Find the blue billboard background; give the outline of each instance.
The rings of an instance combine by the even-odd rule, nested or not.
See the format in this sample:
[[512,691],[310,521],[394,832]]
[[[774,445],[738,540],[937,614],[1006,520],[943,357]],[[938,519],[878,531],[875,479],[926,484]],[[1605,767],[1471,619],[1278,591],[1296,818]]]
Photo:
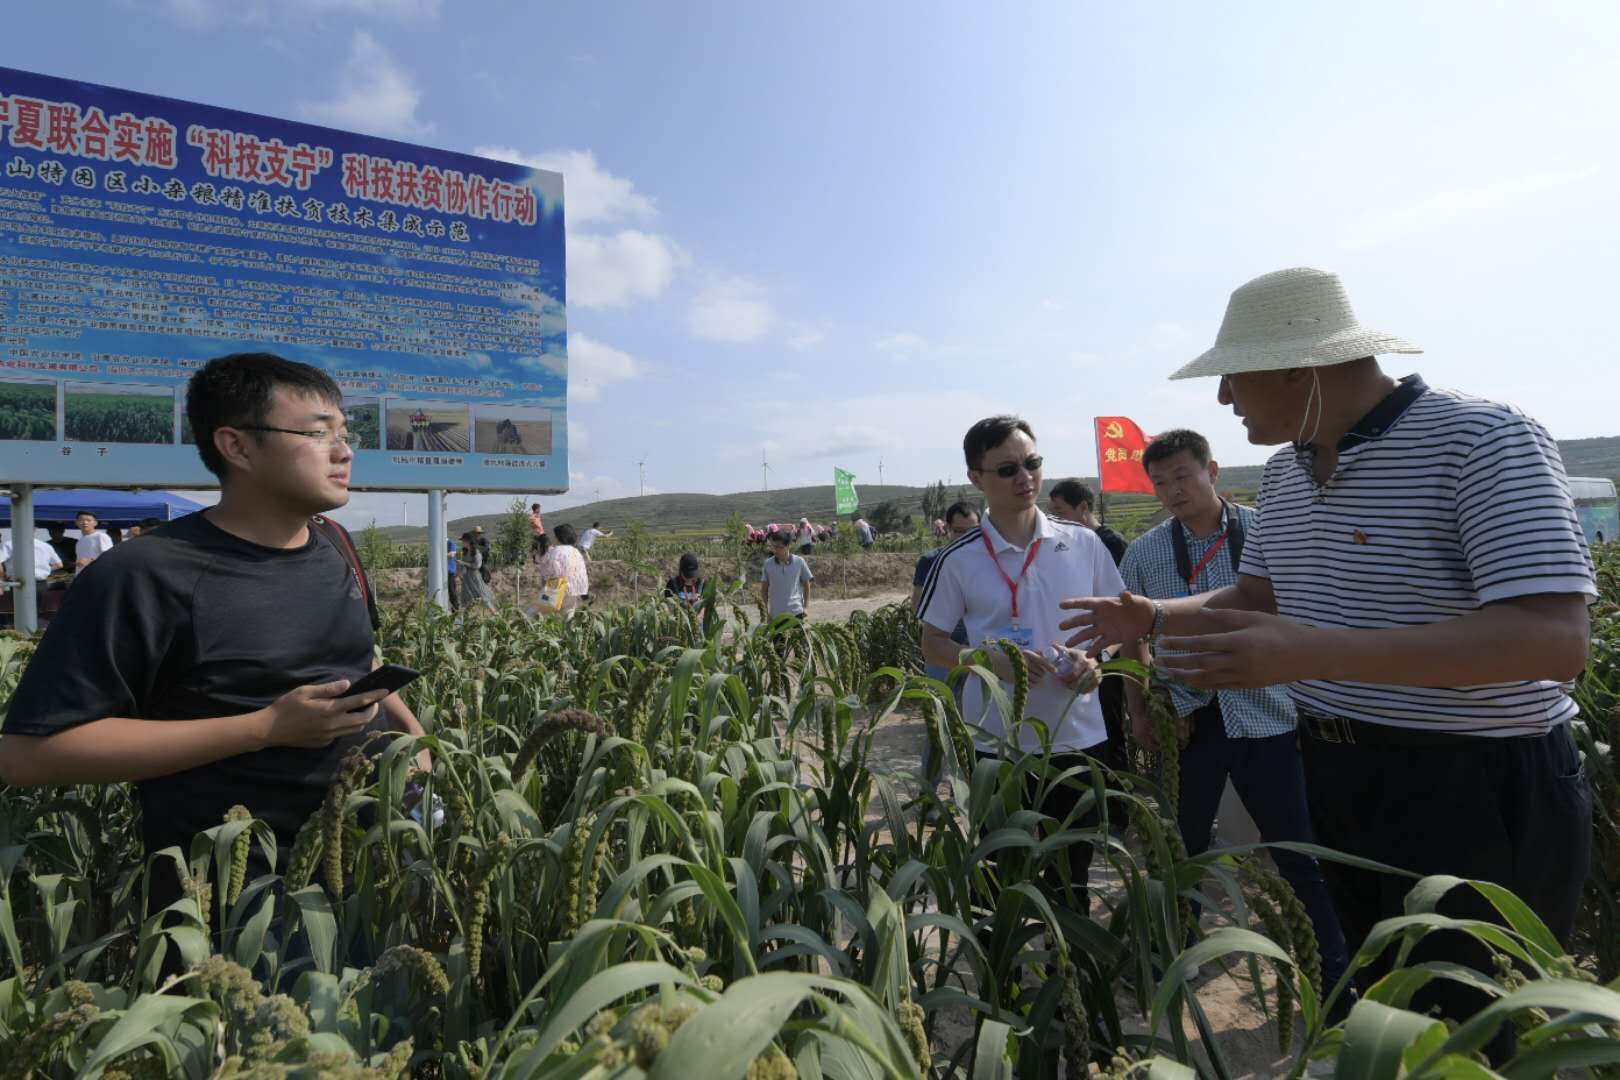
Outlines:
[[364,438],[353,469],[356,489],[560,492],[567,486],[565,253],[562,178],[557,173],[240,112],[0,68],[0,482],[102,486],[213,486],[192,445],[183,407],[185,381],[208,358],[237,351],[268,351],[325,368],[342,386],[350,428]]

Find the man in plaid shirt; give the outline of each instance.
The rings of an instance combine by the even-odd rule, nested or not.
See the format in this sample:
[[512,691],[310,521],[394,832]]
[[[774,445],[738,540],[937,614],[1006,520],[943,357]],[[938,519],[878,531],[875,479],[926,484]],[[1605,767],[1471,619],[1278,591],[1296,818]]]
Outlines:
[[[1285,686],[1204,692],[1172,681],[1166,684],[1188,745],[1181,753],[1181,780],[1178,824],[1191,856],[1209,849],[1216,811],[1229,778],[1267,841],[1312,841],[1293,705]],[[1235,585],[1244,532],[1253,528],[1255,511],[1221,500],[1214,485],[1219,469],[1205,437],[1185,429],[1166,432],[1150,443],[1142,459],[1158,498],[1171,517],[1132,542],[1119,568],[1129,592],[1154,599],[1171,599]],[[1275,848],[1270,854],[1308,910],[1316,930],[1327,988],[1335,983],[1349,962],[1344,939],[1316,859],[1300,853]],[[1150,749],[1159,749],[1142,688],[1126,681],[1127,702],[1135,738]],[[1148,661],[1146,644],[1136,646],[1138,660]]]

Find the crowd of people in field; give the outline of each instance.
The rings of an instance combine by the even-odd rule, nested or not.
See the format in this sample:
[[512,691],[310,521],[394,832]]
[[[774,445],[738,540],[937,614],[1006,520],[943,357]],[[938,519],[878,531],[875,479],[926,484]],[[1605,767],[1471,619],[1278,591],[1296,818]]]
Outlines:
[[[1362,860],[1353,864],[1279,847],[1271,855],[1308,909],[1331,980],[1379,920],[1400,914],[1413,879],[1372,868],[1491,881],[1514,891],[1558,939],[1567,943],[1591,857],[1592,797],[1572,735],[1570,683],[1585,668],[1596,579],[1557,447],[1541,425],[1514,407],[1386,374],[1376,357],[1421,350],[1359,322],[1336,275],[1295,268],[1254,279],[1233,292],[1214,345],[1171,377],[1211,377],[1251,444],[1273,446],[1254,509],[1221,499],[1212,440],[1192,430],[1161,432],[1141,461],[1168,518],[1126,546],[1091,516],[1091,492],[1066,480],[1042,499],[1045,463],[1031,425],[1016,416],[988,416],[967,428],[961,449],[981,506],[955,505],[942,520],[946,543],[925,557],[914,580],[924,658],[937,676],[958,667],[965,648],[985,648],[992,677],[1010,688],[1016,652],[1029,683],[1023,722],[1012,728],[977,675],[957,683],[981,758],[1040,753],[1062,772],[1118,761],[1125,724],[1142,744],[1173,754],[1140,681],[1098,678],[1100,656],[1150,661],[1181,747],[1180,831],[1191,854],[1207,849],[1219,794],[1230,779],[1268,842],[1313,843]],[[116,546],[80,537],[71,555],[80,577],[40,641],[7,709],[0,743],[0,782],[19,786],[137,781],[147,852],[188,845],[238,803],[272,827],[283,862],[298,828],[320,804],[345,753],[375,729],[424,734],[398,693],[350,691],[375,665],[376,598],[347,532],[323,515],[347,502],[353,452],[336,383],[321,369],[258,352],[217,358],[191,376],[185,403],[203,463],[220,478],[220,503]],[[761,530],[760,598],[772,615],[806,616],[815,580],[803,556],[823,533],[804,520]],[[537,503],[531,515],[543,608],[567,613],[589,594],[589,551],[605,530],[545,529]],[[1026,789],[1025,804],[1073,830],[1098,825],[1081,783]],[[1414,992],[1410,1007],[1461,1020],[1487,1002],[1466,977],[1434,979]],[[488,603],[489,548],[475,528],[454,544],[460,605]],[[1441,932],[1422,939],[1410,959],[1491,970],[1472,936]],[[1067,881],[1051,882],[1084,911],[1092,849],[1070,844]],[[1455,888],[1438,904],[1441,913],[1499,922],[1480,893]],[[704,592],[698,559],[684,557],[665,591],[695,604]],[[160,911],[180,894],[172,877],[152,875],[148,910]],[[1504,1026],[1487,1051],[1494,1062],[1512,1052],[1513,1030]],[[51,547],[37,565],[66,564],[70,553]],[[855,522],[861,544],[874,542],[870,524]]]
[[[81,510],[75,516],[72,526],[79,535],[71,537],[67,535],[69,523],[57,521],[42,523],[48,538],[33,540],[33,582],[37,612],[44,613],[50,610],[51,593],[66,589],[77,573],[118,544],[137,537],[164,524],[160,518],[149,517],[124,525],[110,524],[103,526],[97,514],[89,510]],[[0,572],[7,581],[20,581],[20,567],[14,563],[12,540],[0,540]]]

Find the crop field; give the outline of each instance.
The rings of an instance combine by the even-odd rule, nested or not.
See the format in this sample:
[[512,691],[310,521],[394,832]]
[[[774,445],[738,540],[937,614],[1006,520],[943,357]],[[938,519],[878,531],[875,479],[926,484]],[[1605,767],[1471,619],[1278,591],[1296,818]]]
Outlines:
[[382,448],[380,428],[380,405],[373,403],[363,403],[344,407],[349,432],[359,436],[358,449],[377,450]]
[[56,437],[56,386],[48,383],[0,382],[0,439],[15,440],[54,441]]
[[77,391],[68,386],[64,400],[64,427],[66,440],[79,442],[162,444],[173,442],[173,395]]
[[[1177,773],[1131,747],[1131,773],[1093,766],[1058,775],[1039,753],[977,758],[949,688],[920,675],[915,619],[900,605],[830,624],[760,623],[750,606],[714,587],[696,612],[663,600],[535,621],[513,610],[460,622],[430,610],[388,612],[380,655],[425,672],[405,693],[431,735],[381,737],[353,755],[285,859],[277,860],[269,828],[243,811],[142,865],[136,801],[127,785],[0,791],[0,1064],[7,1076],[882,1078],[1220,1077],[1234,1075],[1211,1037],[1194,971],[1214,964],[1247,981],[1275,1024],[1286,1073],[1372,1078],[1609,1075],[1620,1060],[1620,836],[1613,747],[1620,728],[1620,548],[1609,546],[1579,737],[1598,796],[1597,854],[1573,956],[1511,894],[1477,885],[1503,917],[1500,928],[1437,915],[1438,896],[1472,882],[1414,881],[1406,915],[1383,923],[1352,961],[1360,969],[1389,949],[1397,961],[1338,1021],[1327,1019],[1348,988],[1325,985],[1303,906],[1261,855],[1235,848],[1188,858],[1173,824]],[[1413,942],[1437,929],[1473,935],[1499,958],[1496,972],[1468,976],[1495,1001],[1474,1021],[1451,1026],[1407,1008],[1419,985],[1451,974],[1406,962]],[[946,765],[936,789],[884,768],[873,742],[886,717],[918,716]],[[1106,821],[1092,830],[1024,808],[1024,786],[1076,785]],[[1087,900],[1064,880],[1068,844],[1089,840],[1119,889]],[[1475,1057],[1500,1019],[1519,1029],[1518,1057],[1492,1072]],[[178,879],[184,897],[149,920],[136,917],[147,880]],[[0,638],[0,698],[10,692],[32,644]],[[1193,890],[1224,900],[1193,921]],[[1002,708],[1023,715],[1025,679]],[[1146,674],[1122,663],[1107,678]]]
[[466,407],[421,407],[406,403],[393,403],[387,413],[387,449],[465,453],[470,448],[469,414]]

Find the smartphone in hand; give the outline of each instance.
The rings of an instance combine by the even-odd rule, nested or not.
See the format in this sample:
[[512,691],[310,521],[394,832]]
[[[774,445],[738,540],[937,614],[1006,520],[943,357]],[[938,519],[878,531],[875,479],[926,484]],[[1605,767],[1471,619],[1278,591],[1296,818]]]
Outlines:
[[379,690],[387,690],[391,693],[396,692],[419,677],[420,672],[402,665],[386,664],[379,667],[352,684],[345,693],[346,697],[364,694]]

